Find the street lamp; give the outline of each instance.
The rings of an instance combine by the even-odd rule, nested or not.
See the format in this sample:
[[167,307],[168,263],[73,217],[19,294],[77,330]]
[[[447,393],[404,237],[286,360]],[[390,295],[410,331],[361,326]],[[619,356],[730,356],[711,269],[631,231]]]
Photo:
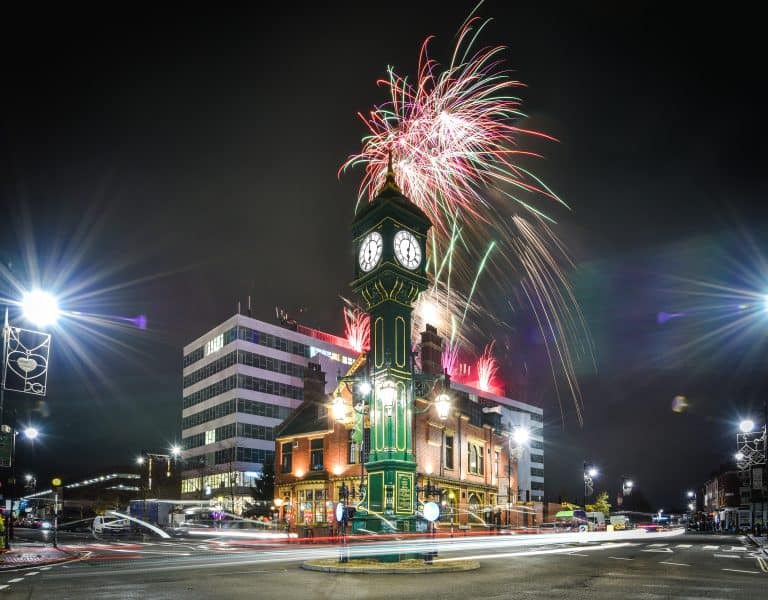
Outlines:
[[177,445],[175,445],[171,447],[171,453],[174,458],[178,458],[179,457],[181,453],[181,448]]
[[55,297],[49,293],[38,289],[36,289],[24,294],[21,303],[22,310],[25,318],[39,326],[42,327],[55,323],[60,313],[58,303]]
[[753,420],[749,419],[741,420],[739,427],[742,433],[748,433],[753,431],[755,425]]
[[594,491],[594,479],[598,476],[599,472],[597,468],[593,465],[590,465],[584,460],[583,467],[584,495],[584,506],[586,509],[586,503],[587,497],[591,495]]
[[24,435],[27,439],[32,440],[36,439],[39,435],[39,430],[33,426],[29,426],[24,429]]
[[337,391],[332,402],[332,412],[334,419],[338,422],[344,421],[346,417],[346,409],[343,397],[339,391]]
[[381,398],[382,404],[386,411],[387,416],[392,416],[392,410],[397,392],[396,386],[394,382],[390,380],[386,380],[379,385],[379,397]]
[[437,412],[439,418],[444,421],[448,418],[451,406],[450,397],[445,393],[441,393],[437,398],[435,403]]

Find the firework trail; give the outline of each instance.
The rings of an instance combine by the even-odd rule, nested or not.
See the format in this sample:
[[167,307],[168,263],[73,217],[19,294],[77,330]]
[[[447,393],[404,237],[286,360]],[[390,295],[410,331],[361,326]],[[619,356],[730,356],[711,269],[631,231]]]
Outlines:
[[484,391],[492,391],[496,389],[495,378],[498,371],[498,365],[493,353],[495,342],[494,340],[489,344],[487,344],[481,357],[477,360],[476,367],[478,378],[478,388]]
[[389,67],[388,78],[377,82],[388,89],[389,101],[360,116],[368,129],[360,153],[348,157],[339,172],[360,164],[366,168],[358,193],[358,203],[372,200],[383,185],[391,155],[399,188],[429,216],[434,226],[428,245],[429,269],[434,286],[423,295],[425,306],[436,305],[444,311],[442,334],[448,339],[443,365],[450,372],[457,363],[459,346],[470,345],[466,323],[478,314],[493,314],[484,304],[512,294],[518,281],[544,338],[559,400],[558,372],[563,375],[581,424],[583,417],[583,405],[576,375],[576,359],[594,356],[586,326],[564,269],[573,267],[565,248],[550,226],[555,222],[540,205],[568,207],[556,194],[520,162],[538,154],[520,148],[520,138],[533,137],[554,140],[550,135],[517,126],[520,119],[525,117],[515,91],[524,86],[503,67],[503,45],[473,50],[475,41],[488,22],[471,14],[460,30],[449,64],[444,68],[428,54],[431,36],[424,41],[419,55],[418,78],[412,83]]

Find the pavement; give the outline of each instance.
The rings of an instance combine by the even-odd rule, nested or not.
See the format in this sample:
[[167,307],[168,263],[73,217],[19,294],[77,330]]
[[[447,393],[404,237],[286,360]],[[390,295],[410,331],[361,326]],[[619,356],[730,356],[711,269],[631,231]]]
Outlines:
[[768,536],[758,536],[748,535],[747,537],[754,545],[759,547],[762,551],[763,555],[768,556]]
[[0,571],[6,571],[51,565],[78,559],[81,556],[77,553],[54,547],[48,544],[32,543],[12,543],[10,549],[0,551]]

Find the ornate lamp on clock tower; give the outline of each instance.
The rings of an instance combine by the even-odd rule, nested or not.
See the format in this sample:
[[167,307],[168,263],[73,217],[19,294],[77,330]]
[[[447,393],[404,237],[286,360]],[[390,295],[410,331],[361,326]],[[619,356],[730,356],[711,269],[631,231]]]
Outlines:
[[369,414],[371,429],[366,493],[358,508],[353,524],[355,530],[414,530],[414,476],[416,465],[413,455],[413,376],[411,354],[411,315],[414,302],[429,283],[426,273],[426,236],[431,224],[425,213],[404,196],[397,186],[390,166],[385,184],[378,196],[355,216],[352,226],[356,259],[355,278],[351,285],[362,297],[370,314],[371,336],[368,363],[373,389]]

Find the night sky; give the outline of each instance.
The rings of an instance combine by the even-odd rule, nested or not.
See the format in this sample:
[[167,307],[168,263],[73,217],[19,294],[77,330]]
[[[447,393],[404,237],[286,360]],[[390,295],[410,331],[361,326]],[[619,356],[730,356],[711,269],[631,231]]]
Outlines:
[[[56,331],[46,404],[9,393],[7,403],[21,422],[36,421],[46,433],[34,446],[20,449],[21,468],[35,471],[41,481],[56,473],[70,478],[131,462],[141,450],[162,451],[180,438],[181,347],[230,315],[252,295],[254,316],[270,321],[278,304],[309,325],[341,333],[340,293],[348,295],[353,263],[349,228],[361,169],[336,178],[340,163],[359,148],[364,129],[356,114],[387,98],[375,82],[390,64],[412,75],[422,39],[435,33],[434,56],[446,60],[454,35],[473,3],[280,3],[246,12],[231,9],[209,14],[133,10],[119,14],[68,11],[8,15],[3,37],[0,106],[0,195],[3,207],[0,256],[12,276],[28,282],[37,267],[44,284],[59,286],[67,310],[116,317],[147,316],[148,329],[64,319]],[[755,15],[693,9],[672,14],[666,4],[546,3],[487,2],[479,13],[494,18],[480,42],[508,46],[507,63],[524,83],[525,126],[545,130],[560,141],[537,146],[547,157],[530,165],[574,210],[558,213],[558,229],[578,264],[572,276],[595,342],[597,371],[581,368],[586,424],[580,428],[566,397],[562,419],[535,327],[523,309],[505,315],[521,353],[507,358],[511,371],[524,362],[533,370],[527,398],[546,409],[546,497],[580,497],[582,460],[594,461],[603,471],[596,488],[616,493],[621,475],[632,476],[655,507],[682,506],[684,490],[701,482],[735,451],[734,425],[742,414],[759,414],[765,392],[768,316],[704,340],[703,336],[731,318],[720,299],[693,297],[698,281],[768,292],[767,170],[763,35]],[[675,395],[688,397],[689,407],[679,414],[671,410]],[[659,312],[686,314],[659,324]],[[3,280],[2,296],[16,298],[13,287]]]

